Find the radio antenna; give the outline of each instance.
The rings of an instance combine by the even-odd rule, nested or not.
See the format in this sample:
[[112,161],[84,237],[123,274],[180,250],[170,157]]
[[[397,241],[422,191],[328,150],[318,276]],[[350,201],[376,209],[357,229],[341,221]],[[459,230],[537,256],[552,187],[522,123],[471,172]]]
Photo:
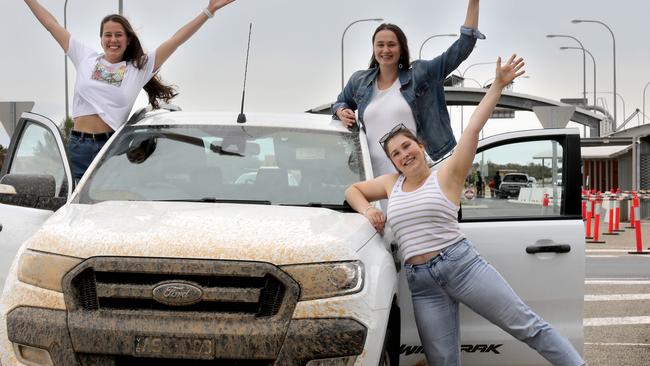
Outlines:
[[249,25],[249,31],[247,51],[244,78],[243,87],[240,113],[237,118],[237,123],[245,123],[246,121],[246,117],[244,113],[245,92],[246,86],[247,72],[249,56],[250,49],[250,45],[252,29],[252,21]]

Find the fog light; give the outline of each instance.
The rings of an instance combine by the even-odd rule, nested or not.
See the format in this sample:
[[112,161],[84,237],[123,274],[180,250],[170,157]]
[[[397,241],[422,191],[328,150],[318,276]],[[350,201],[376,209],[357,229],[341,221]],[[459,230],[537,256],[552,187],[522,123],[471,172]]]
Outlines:
[[349,356],[347,357],[332,358],[324,359],[312,360],[308,362],[306,366],[353,366],[358,356]]
[[14,344],[14,350],[16,354],[18,361],[24,364],[31,366],[53,366],[53,362],[48,351],[44,349],[29,346],[20,344]]

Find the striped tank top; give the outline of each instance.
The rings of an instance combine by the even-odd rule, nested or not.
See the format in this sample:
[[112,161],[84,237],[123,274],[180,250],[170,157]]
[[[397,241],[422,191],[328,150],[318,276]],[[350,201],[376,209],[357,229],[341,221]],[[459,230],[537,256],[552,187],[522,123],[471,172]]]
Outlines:
[[437,178],[437,171],[433,171],[422,186],[411,192],[404,192],[402,188],[405,176],[399,175],[388,201],[387,214],[387,220],[396,238],[404,262],[414,256],[423,254],[433,251],[441,250],[465,238],[465,236],[460,230],[457,219],[459,207],[448,199],[440,189]]

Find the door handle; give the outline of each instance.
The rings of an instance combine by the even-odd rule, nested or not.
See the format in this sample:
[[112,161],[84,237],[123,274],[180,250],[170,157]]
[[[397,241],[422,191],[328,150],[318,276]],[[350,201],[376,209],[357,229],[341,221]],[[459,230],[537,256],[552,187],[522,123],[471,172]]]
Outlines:
[[538,245],[540,246],[535,245],[526,247],[526,251],[528,254],[549,253],[566,253],[570,252],[572,246],[565,244],[560,244],[556,245]]

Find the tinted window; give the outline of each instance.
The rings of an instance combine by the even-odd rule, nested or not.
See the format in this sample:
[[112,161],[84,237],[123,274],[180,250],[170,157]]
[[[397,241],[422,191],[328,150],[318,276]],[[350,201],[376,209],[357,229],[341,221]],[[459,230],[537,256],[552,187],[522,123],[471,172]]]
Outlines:
[[207,199],[230,200],[264,200],[276,204],[343,203],[345,190],[350,183],[365,179],[359,153],[358,134],[274,128],[227,126],[155,126],[126,129],[111,146],[80,194],[80,202],[89,203],[107,200],[198,200]]
[[503,182],[508,182],[523,183],[527,183],[528,181],[527,177],[523,175],[517,175],[509,174],[504,177]]

